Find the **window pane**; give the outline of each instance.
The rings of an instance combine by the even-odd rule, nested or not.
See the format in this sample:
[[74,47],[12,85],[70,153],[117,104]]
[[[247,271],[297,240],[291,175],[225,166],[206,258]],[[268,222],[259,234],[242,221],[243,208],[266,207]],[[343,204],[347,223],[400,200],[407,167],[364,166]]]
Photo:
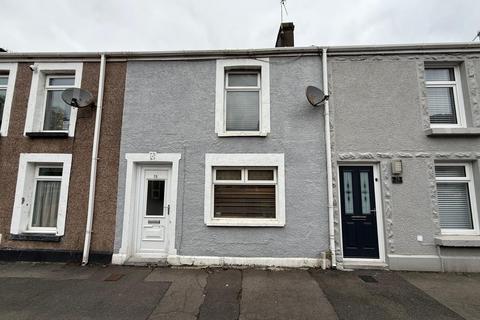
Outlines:
[[226,131],[259,131],[259,91],[254,91],[250,92],[246,91],[228,91],[226,98]]
[[455,81],[454,73],[454,69],[452,68],[429,68],[425,69],[425,77],[426,81]]
[[453,92],[453,88],[449,87],[427,87],[427,99],[430,116],[430,123],[451,124],[456,124],[457,122],[455,107],[454,97]]
[[468,184],[466,183],[437,183],[437,191],[438,203],[440,218],[440,227],[446,229],[473,229],[472,217],[471,212],[469,195]]
[[0,86],[7,86],[8,84],[8,76],[0,76]]
[[369,177],[369,173],[367,172],[360,172],[360,177],[361,197],[362,213],[365,214],[371,214],[370,197],[370,193],[369,184],[370,186]]
[[241,170],[216,170],[216,180],[241,180]]
[[32,218],[32,227],[56,227],[57,221],[58,208],[60,191],[61,181],[37,181],[33,211]]
[[248,170],[248,180],[264,180],[273,181],[274,179],[274,171],[272,170]]
[[219,218],[275,218],[276,198],[275,186],[263,186],[241,185],[232,185],[228,186],[216,185],[214,188],[214,217]]
[[49,85],[56,86],[73,86],[75,83],[75,77],[59,77],[57,78],[49,78]]
[[345,214],[350,215],[354,213],[353,210],[353,187],[352,176],[352,172],[346,171],[345,170],[343,174],[344,176],[344,198],[345,206],[344,210]]
[[236,86],[237,87],[249,87],[251,86],[256,87],[258,84],[258,75],[257,73],[251,74],[241,74],[229,73],[228,76],[228,86],[232,87]]
[[59,168],[39,168],[39,176],[62,176],[63,168],[57,167]]
[[70,116],[71,107],[63,102],[61,95],[64,90],[49,90],[47,93],[47,98],[45,112],[44,126],[43,130],[68,130],[69,126]]
[[465,166],[436,166],[435,169],[435,174],[437,178],[440,177],[466,177]]
[[3,113],[5,100],[6,94],[6,90],[4,89],[0,89],[0,128],[1,128]]
[[163,216],[164,208],[165,181],[155,180],[148,180],[147,196],[146,213],[147,216]]

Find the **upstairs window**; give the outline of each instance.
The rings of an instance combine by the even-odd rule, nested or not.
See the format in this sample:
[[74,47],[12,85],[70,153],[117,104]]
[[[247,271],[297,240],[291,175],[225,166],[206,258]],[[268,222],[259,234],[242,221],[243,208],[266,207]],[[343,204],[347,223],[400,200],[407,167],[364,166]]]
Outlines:
[[66,104],[61,97],[64,90],[68,88],[74,87],[75,81],[75,76],[67,75],[60,76],[58,75],[51,75],[46,77],[46,98],[43,121],[43,131],[68,131],[69,128],[71,111],[72,107]]
[[17,68],[17,63],[0,63],[0,136],[7,136],[10,116],[11,107],[13,98],[13,94],[15,83]]
[[50,136],[54,135],[63,136],[74,136],[77,112],[77,108],[74,108],[64,103],[61,96],[65,89],[74,87],[81,88],[82,67],[82,63],[35,63],[35,71],[33,71],[32,82],[29,99],[27,113],[25,129],[25,135],[33,137],[36,136]]
[[268,59],[260,61],[253,59],[233,59],[231,60],[217,60],[216,87],[215,120],[215,130],[218,136],[266,136],[270,131],[270,112],[269,67]]
[[225,124],[227,132],[236,131],[260,131],[260,95],[261,91],[260,80],[260,72],[252,70],[250,71],[230,71],[226,72],[225,81],[225,114],[226,120]]
[[453,164],[436,164],[435,169],[437,192],[437,197],[441,230],[445,234],[476,234],[478,231],[478,221],[475,199],[475,191],[473,181],[471,164],[451,163]]
[[8,78],[9,78],[8,74],[0,74],[0,127],[1,129],[2,122],[2,118],[4,110],[6,95],[8,87]]
[[425,75],[427,95],[427,101],[430,118],[431,127],[465,127],[465,121],[463,100],[460,79],[460,74],[457,65],[450,67],[427,67],[425,70]]

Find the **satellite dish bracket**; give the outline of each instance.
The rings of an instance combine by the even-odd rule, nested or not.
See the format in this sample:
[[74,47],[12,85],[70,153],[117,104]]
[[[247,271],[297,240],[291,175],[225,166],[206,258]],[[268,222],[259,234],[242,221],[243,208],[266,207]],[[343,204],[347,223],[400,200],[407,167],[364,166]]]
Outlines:
[[329,95],[325,95],[323,99],[319,102],[314,105],[315,106],[317,106],[323,103],[324,103],[324,102],[329,100]]

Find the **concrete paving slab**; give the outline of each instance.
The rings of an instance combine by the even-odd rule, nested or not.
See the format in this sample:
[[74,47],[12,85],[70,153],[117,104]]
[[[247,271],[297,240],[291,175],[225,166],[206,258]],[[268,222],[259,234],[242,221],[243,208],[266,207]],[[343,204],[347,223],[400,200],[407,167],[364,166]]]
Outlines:
[[281,271],[257,270],[243,270],[243,276],[242,295],[239,319],[243,320],[266,319],[264,320],[319,319],[337,319],[335,311],[318,285],[308,272],[303,270]]
[[234,320],[238,319],[240,310],[239,304],[242,285],[242,275],[240,270],[210,269],[212,270],[208,270],[207,284],[205,290],[205,297],[204,302],[200,308],[200,312],[198,318],[200,320],[211,320],[215,319],[230,320]]
[[399,274],[409,282],[425,292],[435,299],[448,307],[466,319],[476,320],[480,319],[480,274],[465,274],[443,273],[430,273],[409,272]]
[[78,280],[67,280],[63,281],[47,279],[29,278],[1,278],[0,295],[0,319],[11,319],[20,320],[33,319],[37,320],[52,319],[146,319],[151,313],[169,287],[169,282],[149,282],[137,281],[137,277],[124,277],[118,281]]
[[[437,320],[450,319],[463,319],[462,317],[411,284],[394,272],[367,270],[351,272],[325,271],[314,270],[310,272],[323,290],[334,307],[339,319],[365,320],[376,319],[433,319]],[[366,282],[360,279],[360,275],[367,275],[379,282]]]
[[207,272],[202,269],[183,269],[161,268],[155,268],[145,279],[146,282],[155,281],[171,282],[171,284],[164,296],[149,318],[149,320],[196,320],[205,296],[204,291],[207,281]]
[[97,268],[87,267],[83,267],[78,264],[52,263],[19,262],[8,262],[6,263],[0,263],[0,277],[11,278],[11,277],[22,278],[39,278],[57,280],[82,279],[87,279],[96,272]]

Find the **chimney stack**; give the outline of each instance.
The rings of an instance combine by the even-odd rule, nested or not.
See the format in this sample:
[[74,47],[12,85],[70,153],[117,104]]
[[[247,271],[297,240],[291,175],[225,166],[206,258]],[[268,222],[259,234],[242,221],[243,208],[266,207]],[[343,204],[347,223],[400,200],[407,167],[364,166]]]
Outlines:
[[293,47],[294,45],[294,26],[293,22],[283,22],[285,23],[281,23],[280,28],[278,33],[275,47]]

